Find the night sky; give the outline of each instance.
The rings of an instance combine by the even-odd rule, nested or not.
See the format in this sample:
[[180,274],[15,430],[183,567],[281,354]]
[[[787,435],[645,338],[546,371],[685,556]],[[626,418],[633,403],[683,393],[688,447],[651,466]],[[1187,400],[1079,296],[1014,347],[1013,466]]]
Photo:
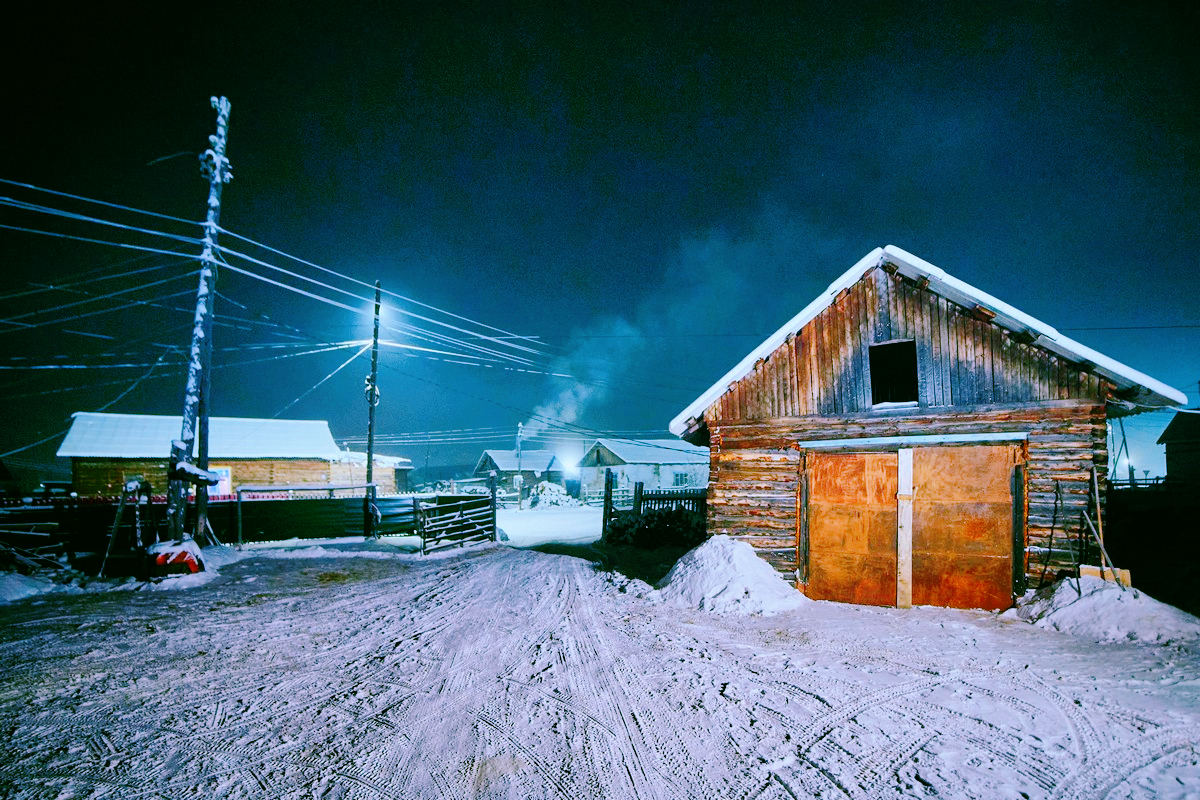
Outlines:
[[[0,198],[0,454],[64,431],[73,411],[180,414],[199,245],[60,215],[62,211],[195,239],[208,191],[196,159],[216,125],[210,95],[232,102],[228,148],[234,179],[224,190],[220,225],[277,253],[222,233],[220,243],[262,263],[227,254],[229,264],[353,308],[347,310],[223,268],[220,275],[212,414],[328,420],[338,441],[366,434],[365,355],[314,388],[361,348],[339,344],[370,338],[370,285],[380,279],[386,294],[383,338],[440,352],[384,348],[380,365],[379,451],[434,465],[473,463],[484,447],[513,447],[518,422],[537,432],[549,419],[570,423],[583,438],[609,432],[665,435],[669,420],[873,247],[894,243],[1098,350],[1198,399],[1200,331],[1196,286],[1200,148],[1200,11],[1186,3],[635,4],[377,4],[287,4],[232,10],[199,3],[188,10],[30,7],[31,18],[6,22]],[[1152,412],[1126,421],[1137,468],[1162,473],[1161,449],[1152,444],[1172,414]],[[62,437],[5,458],[34,463],[50,459]],[[189,221],[139,215],[42,191],[70,194]],[[179,252],[174,256],[63,238],[69,235]],[[523,446],[568,448],[561,433]]]

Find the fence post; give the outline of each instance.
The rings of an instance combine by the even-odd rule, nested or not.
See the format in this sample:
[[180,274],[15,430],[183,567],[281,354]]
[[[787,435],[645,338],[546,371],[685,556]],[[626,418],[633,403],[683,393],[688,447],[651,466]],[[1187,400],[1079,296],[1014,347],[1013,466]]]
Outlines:
[[413,510],[414,528],[417,534],[421,539],[421,543],[422,555],[426,555],[425,538],[420,510],[419,498],[415,496],[412,498]]
[[243,543],[243,522],[242,499],[242,491],[240,487],[236,490],[237,502],[237,545],[240,549]]
[[495,471],[494,470],[489,473],[488,486],[490,491],[491,505],[492,541],[499,541],[497,517],[497,480]]
[[612,516],[613,492],[614,476],[611,469],[605,469],[605,476],[603,518],[602,536],[606,535]]
[[633,502],[633,513],[635,518],[639,520],[642,515],[642,502],[644,486],[644,482],[635,482]]

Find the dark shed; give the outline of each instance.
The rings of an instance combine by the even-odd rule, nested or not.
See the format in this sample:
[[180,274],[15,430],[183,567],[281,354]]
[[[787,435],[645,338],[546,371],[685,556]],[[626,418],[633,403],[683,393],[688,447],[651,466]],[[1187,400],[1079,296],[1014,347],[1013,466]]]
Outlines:
[[1166,480],[1172,484],[1200,484],[1200,409],[1191,409],[1192,413],[1177,413],[1156,442],[1165,446]]
[[710,445],[708,532],[743,538],[810,597],[868,604],[1006,608],[1026,581],[1075,563],[1081,510],[1087,507],[1094,468],[1102,493],[1108,466],[1107,419],[1185,402],[1183,394],[1100,354],[897,247],[873,250],[674,419],[669,429],[690,442]]

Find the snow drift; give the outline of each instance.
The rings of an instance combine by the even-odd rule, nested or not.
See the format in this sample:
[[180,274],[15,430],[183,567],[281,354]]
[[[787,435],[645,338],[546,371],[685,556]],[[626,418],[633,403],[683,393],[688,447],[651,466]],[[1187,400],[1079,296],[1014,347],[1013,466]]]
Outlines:
[[1200,620],[1190,614],[1156,600],[1134,588],[1123,588],[1115,583],[1095,577],[1080,577],[1078,585],[1073,577],[1059,581],[1049,590],[1032,595],[1015,609],[1007,613],[1041,627],[1101,642],[1133,641],[1157,644],[1168,644],[1181,641],[1200,641]]
[[769,615],[801,607],[810,601],[783,579],[769,564],[758,557],[750,545],[732,539],[725,535],[716,535],[681,557],[660,583],[656,594],[660,599],[678,606],[720,613]]

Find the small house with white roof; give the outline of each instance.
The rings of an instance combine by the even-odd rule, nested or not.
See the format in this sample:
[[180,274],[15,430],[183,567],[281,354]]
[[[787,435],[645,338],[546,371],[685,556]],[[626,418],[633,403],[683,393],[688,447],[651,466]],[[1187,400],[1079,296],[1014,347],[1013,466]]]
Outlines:
[[579,463],[581,490],[584,494],[604,491],[606,471],[612,470],[618,489],[632,489],[636,483],[642,483],[646,490],[678,488],[702,489],[706,486],[709,475],[709,448],[676,439],[648,439],[636,440],[613,438],[599,438],[585,453]]
[[[326,421],[210,417],[209,468],[223,477],[220,485],[214,488],[212,495],[229,494],[239,485],[284,485],[345,483],[352,477],[360,482],[365,479],[365,456],[339,451]],[[154,493],[164,493],[167,485],[167,468],[172,441],[180,437],[182,419],[178,416],[77,412],[57,454],[71,459],[73,489],[81,496],[117,496],[126,482],[137,477],[149,483]],[[374,477],[380,494],[394,493],[396,469],[406,464],[381,464],[377,457]]]
[[[498,488],[505,490],[515,490],[519,483],[527,493],[539,483],[544,481],[560,485],[564,484],[564,465],[553,451],[526,449],[520,451],[489,449],[482,453],[473,473],[475,477],[485,479],[495,472]],[[520,482],[516,481],[516,476],[520,476]]]
[[710,534],[726,534],[746,541],[811,598],[901,607],[915,604],[994,609],[1008,608],[1027,582],[1054,578],[1059,569],[1074,567],[1085,530],[1082,511],[1094,516],[1108,471],[1107,422],[1112,418],[1185,403],[1184,394],[1066,337],[1048,325],[896,247],[875,248],[680,413],[668,426],[673,434],[711,449],[707,523]]

